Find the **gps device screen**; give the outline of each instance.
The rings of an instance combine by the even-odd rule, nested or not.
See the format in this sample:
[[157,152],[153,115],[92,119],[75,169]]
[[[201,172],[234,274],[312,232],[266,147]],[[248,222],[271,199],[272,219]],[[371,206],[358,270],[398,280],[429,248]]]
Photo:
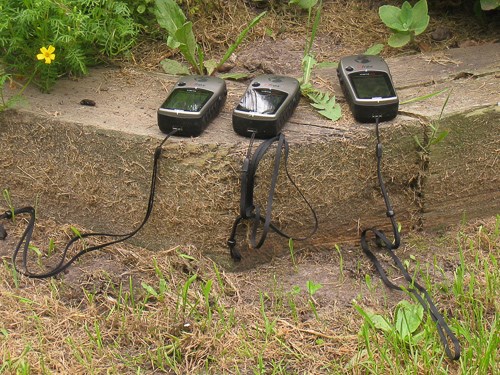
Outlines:
[[195,137],[201,135],[208,125],[220,112],[226,100],[227,94],[226,82],[223,79],[215,77],[199,75],[191,75],[180,78],[169,92],[167,97],[157,111],[158,126],[162,132],[169,133],[176,129],[175,136]]
[[388,76],[381,72],[371,72],[367,73],[351,74],[349,77],[351,81],[357,97],[360,99],[387,98],[396,96],[393,88]]
[[162,108],[176,110],[181,110],[191,112],[199,112],[211,97],[213,94],[213,92],[207,90],[199,89],[179,88],[174,90],[162,106]]
[[275,114],[278,109],[289,95],[286,93],[278,90],[262,89],[254,89],[252,90],[247,90],[245,93],[236,109],[241,111],[250,112],[254,112],[260,114]]

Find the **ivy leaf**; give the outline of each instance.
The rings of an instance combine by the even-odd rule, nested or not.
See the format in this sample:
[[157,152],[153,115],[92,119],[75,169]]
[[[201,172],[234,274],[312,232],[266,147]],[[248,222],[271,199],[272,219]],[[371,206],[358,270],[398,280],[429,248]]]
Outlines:
[[165,59],[160,62],[160,64],[163,69],[165,73],[175,75],[189,75],[190,73],[188,67],[179,62],[175,60],[169,59]]
[[411,36],[410,32],[396,32],[390,36],[388,40],[388,44],[392,47],[398,48],[403,46],[410,42],[411,38]]

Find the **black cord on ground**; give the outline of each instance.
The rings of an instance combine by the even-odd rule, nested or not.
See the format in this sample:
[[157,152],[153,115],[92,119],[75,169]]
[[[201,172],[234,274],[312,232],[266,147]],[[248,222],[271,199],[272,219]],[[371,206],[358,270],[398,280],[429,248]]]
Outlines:
[[[394,212],[381,174],[382,145],[380,140],[379,127],[379,118],[376,118],[376,130],[377,144],[376,148],[377,164],[377,174],[380,187],[386,206],[386,214],[389,218],[391,222],[394,239],[390,241],[383,232],[375,228],[365,229],[361,235],[361,246],[364,252],[371,261],[377,270],[384,284],[391,289],[407,291],[412,294],[430,315],[436,325],[440,339],[445,349],[446,354],[450,359],[457,360],[460,358],[460,343],[445,321],[443,317],[435,305],[426,289],[416,282],[407,271],[401,261],[394,252],[400,245],[400,234],[397,225]],[[376,240],[380,247],[385,248],[395,264],[409,285],[403,286],[397,285],[390,281],[382,265],[370,248],[367,238],[369,232],[374,234]],[[450,347],[450,342],[453,347],[453,352]]]
[[[108,246],[122,242],[132,237],[141,230],[148,220],[151,214],[153,209],[157,178],[158,166],[159,161],[162,151],[162,147],[169,137],[179,130],[175,129],[169,133],[155,150],[153,162],[153,168],[147,209],[144,218],[137,228],[128,233],[122,234],[100,233],[85,233],[74,237],[68,242],[63,251],[59,263],[49,271],[44,273],[37,273],[31,272],[28,268],[28,253],[29,247],[35,227],[36,213],[34,208],[29,206],[11,211],[6,211],[4,214],[0,215],[0,219],[10,219],[14,216],[25,214],[29,214],[30,218],[27,226],[22,235],[20,240],[15,249],[12,258],[12,262],[15,269],[20,273],[31,278],[43,279],[55,276],[65,270],[80,257],[90,252],[102,249]],[[118,239],[98,245],[87,247],[82,250],[65,262],[68,251],[72,248],[73,244],[79,241],[91,237],[115,237]],[[22,255],[22,268],[20,271],[17,266],[17,259],[20,251]]]

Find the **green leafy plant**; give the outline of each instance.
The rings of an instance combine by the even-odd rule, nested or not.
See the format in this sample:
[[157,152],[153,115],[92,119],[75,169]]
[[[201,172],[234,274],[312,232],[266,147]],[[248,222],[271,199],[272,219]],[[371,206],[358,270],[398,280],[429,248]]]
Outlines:
[[314,300],[314,295],[317,291],[323,287],[320,283],[316,283],[312,281],[308,280],[307,279],[306,286],[308,293],[309,298],[308,299],[309,306],[310,306],[317,320],[319,317],[317,311],[317,303],[315,299]]
[[402,47],[414,40],[415,36],[424,32],[428,26],[430,18],[428,14],[427,0],[420,0],[412,7],[408,1],[405,1],[400,8],[390,5],[384,5],[379,8],[379,15],[383,23],[392,30],[392,34],[389,38],[388,43],[390,46],[395,48]]
[[[238,36],[235,42],[231,44],[222,58],[218,61],[213,59],[205,60],[205,55],[203,50],[197,42],[193,29],[193,23],[187,19],[179,5],[173,0],[155,0],[155,15],[160,26],[168,32],[167,45],[173,49],[178,49],[194,71],[199,74],[204,74],[206,73],[210,75],[226,62],[232,54],[238,47],[252,28],[265,16],[266,12],[263,12],[256,16]],[[189,72],[182,64],[170,59],[164,59],[161,64],[163,68],[167,73],[174,74],[188,74]]]
[[[451,90],[446,89],[432,94],[427,95],[423,98],[428,98],[439,94],[448,90],[448,94],[442,107],[439,117],[436,121],[432,122],[427,125],[431,132],[426,133],[425,139],[421,142],[417,136],[414,136],[414,139],[418,147],[426,154],[430,154],[430,148],[435,145],[443,141],[448,135],[449,131],[447,130],[440,130],[440,121],[443,115],[446,106],[449,100],[451,94]],[[416,99],[411,101],[416,101],[417,97]]]
[[[27,77],[34,75],[33,82],[39,86],[42,91],[49,91],[59,77],[66,74],[86,74],[89,66],[96,64],[106,57],[118,55],[128,50],[134,43],[139,30],[132,18],[128,6],[122,1],[110,0],[0,0],[0,7],[2,14],[0,21],[0,50],[6,70]],[[40,64],[35,57],[41,47],[53,45],[57,51],[55,60],[45,64]]]
[[313,42],[319,27],[321,15],[322,1],[317,1],[313,0],[309,1],[305,0],[291,0],[289,4],[296,4],[308,11],[308,16],[307,25],[310,26],[313,6],[317,6],[311,29],[311,35],[307,38],[302,63],[302,70],[303,74],[299,81],[301,84],[301,92],[304,97],[308,98],[311,104],[317,111],[321,115],[333,121],[338,120],[341,116],[341,109],[334,96],[314,86],[311,81],[312,73],[313,68],[327,65],[331,67],[332,63],[318,63],[311,52]]
[[421,331],[417,332],[423,321],[424,309],[420,304],[413,304],[405,300],[401,300],[396,307],[395,318],[393,322],[383,316],[367,310],[363,310],[360,306],[355,306],[356,310],[364,317],[367,322],[375,328],[380,330],[389,335],[393,335],[402,342],[414,344],[418,343],[426,331]]

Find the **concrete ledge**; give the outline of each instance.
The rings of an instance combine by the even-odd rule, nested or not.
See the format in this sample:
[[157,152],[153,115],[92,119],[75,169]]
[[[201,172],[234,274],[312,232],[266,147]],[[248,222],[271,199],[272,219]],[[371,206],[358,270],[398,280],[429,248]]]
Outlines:
[[[39,217],[51,217],[61,222],[77,223],[92,230],[128,231],[140,222],[146,209],[154,148],[164,136],[156,126],[156,110],[176,78],[168,76],[125,69],[100,69],[77,81],[61,80],[51,94],[42,94],[31,88],[26,91],[27,104],[20,109],[0,114],[0,167],[2,171],[0,189],[9,189],[16,206],[37,203]],[[454,113],[439,125],[450,132],[446,139],[425,152],[415,142],[415,136],[424,145],[430,135],[428,121],[438,118],[445,100],[442,96],[400,107],[403,115],[381,127],[384,149],[384,177],[399,220],[405,230],[416,228],[434,228],[459,220],[465,211],[469,218],[498,213],[499,187],[497,178],[499,141],[498,100],[499,46],[493,45],[446,51],[446,61],[427,54],[388,60],[402,100],[436,91],[443,87],[454,87],[444,114]],[[192,139],[173,138],[166,146],[160,165],[160,175],[154,212],[150,221],[133,241],[152,250],[183,244],[193,244],[225,263],[229,263],[225,243],[238,208],[241,161],[249,140],[236,135],[231,129],[230,114],[247,84],[228,82],[229,97],[222,113],[200,138]],[[354,123],[344,103],[344,119],[334,124],[321,118],[303,100],[284,131],[291,144],[290,171],[317,211],[321,228],[314,239],[297,247],[357,240],[360,228],[385,223],[385,209],[377,186],[373,127]],[[299,235],[307,232],[311,225],[308,210],[281,174],[274,207],[274,218],[288,231]],[[288,251],[286,241],[272,236],[264,248],[245,258],[245,265]],[[263,162],[257,197],[264,205],[265,175],[269,173],[270,157]],[[325,70],[317,73],[342,97],[334,72]],[[97,107],[86,107],[78,104],[83,98],[97,101]]]

